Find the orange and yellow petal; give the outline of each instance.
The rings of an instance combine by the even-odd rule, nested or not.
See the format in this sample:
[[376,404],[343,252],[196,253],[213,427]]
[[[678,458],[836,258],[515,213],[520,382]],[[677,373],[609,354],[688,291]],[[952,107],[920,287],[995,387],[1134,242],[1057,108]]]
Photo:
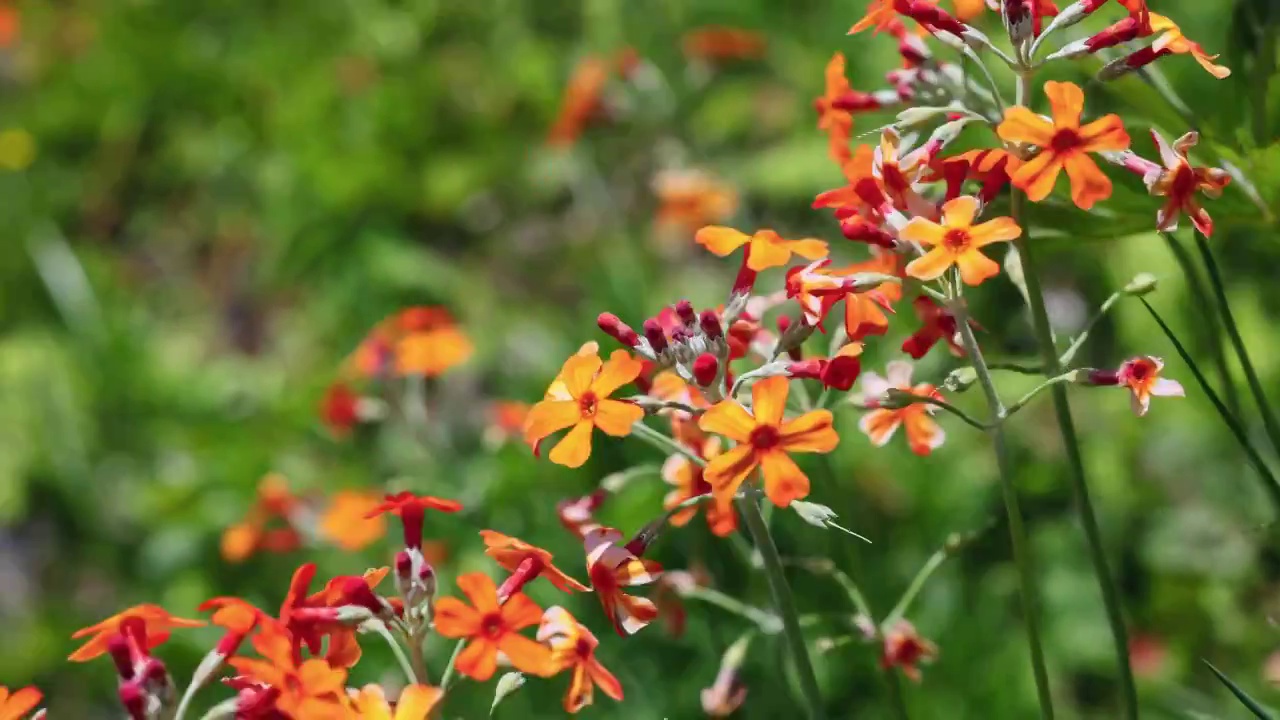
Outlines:
[[791,258],[791,253],[786,244],[775,232],[767,230],[760,230],[752,237],[750,247],[750,254],[746,265],[752,270],[761,271],[774,267],[785,265]]
[[802,499],[809,494],[810,485],[809,480],[787,453],[781,450],[775,450],[762,454],[760,462],[766,496],[778,507],[787,508],[792,501]]
[[695,235],[695,241],[706,248],[712,253],[722,257],[730,254],[749,241],[751,237],[735,229],[722,226],[709,226],[699,229]]
[[622,701],[624,697],[622,686],[615,676],[611,673],[596,659],[592,656],[585,664],[591,679],[607,696],[617,701]]
[[0,687],[0,720],[20,720],[24,714],[29,713],[43,698],[41,691],[34,687],[25,687],[14,692],[10,695],[6,688]]
[[1124,150],[1129,148],[1131,141],[1119,115],[1109,114],[1082,127],[1079,132],[1084,150],[1091,152]]
[[928,455],[945,441],[945,434],[941,427],[934,421],[930,415],[921,408],[918,412],[909,413],[904,422],[905,433],[911,450],[918,455]]
[[481,572],[471,572],[459,576],[456,582],[459,589],[471,602],[474,608],[480,613],[487,613],[498,609],[496,587],[492,579],[487,575]]
[[1058,129],[1074,129],[1079,127],[1080,117],[1083,112],[1084,104],[1084,95],[1082,89],[1074,83],[1050,81],[1044,84],[1044,92],[1050,103],[1054,125]]
[[900,236],[903,240],[915,242],[925,246],[933,246],[942,243],[947,229],[941,225],[922,217],[915,217],[900,231]]
[[882,409],[876,409],[868,412],[860,419],[859,426],[875,446],[880,447],[886,445],[902,422],[901,414],[897,411]]
[[970,286],[977,286],[986,280],[999,274],[1000,270],[1000,265],[977,250],[973,249],[962,253],[954,258],[962,280]]
[[528,637],[512,632],[504,634],[498,642],[498,648],[508,659],[514,667],[523,672],[544,676],[554,673],[550,649]]
[[1011,175],[1011,180],[1014,185],[1025,192],[1031,201],[1038,202],[1048,196],[1052,191],[1063,166],[1063,161],[1060,155],[1049,150],[1043,150],[1036,157],[1022,164],[1020,168]]
[[969,231],[970,246],[976,248],[985,246],[995,242],[1010,241],[1021,236],[1022,230],[1011,217],[999,217],[972,227]]
[[582,466],[590,456],[591,450],[591,437],[594,424],[592,420],[580,420],[554,447],[548,457],[553,462],[573,469]]
[[752,414],[755,420],[755,424],[762,425],[777,426],[781,424],[785,411],[787,399],[789,392],[789,378],[785,376],[772,376],[756,382],[752,387]]
[[997,134],[1003,140],[1010,142],[1029,143],[1043,148],[1051,144],[1054,133],[1054,124],[1023,106],[1015,106],[1006,109],[1003,121],[997,128]]
[[419,684],[413,684],[403,690],[396,704],[394,720],[425,720],[443,696],[443,692],[440,688]]
[[577,400],[544,400],[534,405],[530,411],[526,420],[524,432],[525,439],[529,442],[535,442],[553,433],[579,422],[581,418],[581,408]]
[[909,276],[924,281],[930,281],[936,279],[945,273],[955,261],[956,257],[953,252],[943,247],[936,247],[907,264],[904,272]]
[[1088,210],[1097,202],[1111,196],[1112,184],[1110,180],[1100,169],[1093,159],[1082,153],[1076,153],[1065,159],[1065,169],[1070,180],[1072,201],[1081,209]]
[[493,643],[480,637],[476,637],[470,640],[457,659],[456,666],[459,672],[475,680],[483,682],[492,677],[497,667],[497,646]]
[[598,401],[594,420],[595,426],[608,435],[619,437],[629,435],[633,425],[644,418],[644,410],[634,403],[608,399]]
[[538,624],[542,616],[542,609],[531,599],[523,593],[515,593],[502,605],[501,615],[505,624],[512,629],[517,630]]
[[724,400],[708,409],[699,419],[698,427],[705,432],[718,434],[739,443],[745,443],[749,441],[750,435],[756,426],[756,420],[738,403],[731,400]]
[[738,488],[758,464],[753,447],[748,444],[742,444],[734,447],[712,460],[704,470],[704,478],[712,487],[716,502],[723,506],[731,502]]
[[962,229],[971,226],[978,212],[980,203],[977,198],[970,196],[960,196],[945,203],[942,208],[943,223],[950,229]]
[[601,398],[608,397],[619,388],[635,379],[641,372],[643,365],[641,361],[633,357],[627,351],[619,349],[614,351],[607,362],[602,367],[598,375],[590,384],[590,390]]
[[837,446],[839,438],[833,427],[833,414],[827,409],[811,411],[783,424],[779,427],[779,446],[791,452],[829,452]]
[[566,360],[558,377],[563,383],[566,390],[570,397],[577,398],[584,394],[590,387],[596,376],[601,370],[602,362],[598,356],[594,354],[586,355],[576,354]]
[[479,630],[481,616],[476,610],[455,597],[445,597],[437,600],[434,617],[435,629],[443,637],[458,638],[471,636]]
[[817,260],[826,257],[828,253],[828,246],[825,241],[814,239],[800,239],[802,240],[787,241],[783,245],[787,250],[808,260]]

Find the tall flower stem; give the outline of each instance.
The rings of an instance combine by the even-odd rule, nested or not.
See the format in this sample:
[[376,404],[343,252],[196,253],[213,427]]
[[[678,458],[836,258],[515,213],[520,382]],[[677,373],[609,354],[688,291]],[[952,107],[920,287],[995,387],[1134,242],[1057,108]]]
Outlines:
[[738,508],[760,554],[776,610],[782,621],[783,630],[805,698],[811,720],[823,720],[825,714],[817,681],[810,659],[789,585],[786,578],[781,558],[756,501],[748,496],[737,499]]
[[[1076,510],[1085,534],[1091,564],[1100,589],[1113,641],[1114,651],[1120,675],[1123,718],[1134,720],[1138,717],[1138,699],[1129,658],[1128,639],[1119,594],[1109,569],[1098,522],[1092,505],[1079,443],[1065,385],[1056,383],[1051,392],[1056,417],[1066,454]],[[1015,241],[1020,260],[1035,333],[1046,376],[1055,377],[1063,373],[1046,307],[1024,207],[1025,195],[1014,189],[1011,200],[1011,216],[1023,229],[1023,234]],[[1031,71],[1018,72],[1017,104],[1027,106],[1030,92]]]
[[1221,324],[1215,307],[1216,303],[1194,263],[1193,257],[1184,245],[1171,234],[1165,233],[1163,238],[1183,273],[1190,291],[1204,321],[1203,331],[1221,382],[1221,388],[1226,406],[1235,417],[1242,417],[1240,401],[1223,345]]
[[995,421],[989,431],[992,437],[1007,515],[1014,561],[1018,571],[1022,609],[1024,613],[1033,671],[1042,718],[1052,720],[1054,713],[1040,630],[1040,610],[1035,581],[1034,561],[1028,545],[1024,521],[1011,466],[1003,423],[1005,410],[970,324],[967,310],[961,297],[952,302],[952,310],[966,350]]
[[1195,233],[1196,245],[1204,263],[1223,323],[1226,329],[1234,351],[1246,377],[1250,390],[1259,409],[1267,435],[1275,451],[1280,453],[1280,424],[1266,398],[1260,381],[1237,326],[1230,308],[1220,272],[1210,247],[1202,235]]

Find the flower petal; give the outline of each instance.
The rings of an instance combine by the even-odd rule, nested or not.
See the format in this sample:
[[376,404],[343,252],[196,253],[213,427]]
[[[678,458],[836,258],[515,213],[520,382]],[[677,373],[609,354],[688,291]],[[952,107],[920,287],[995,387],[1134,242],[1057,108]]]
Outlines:
[[487,613],[498,609],[496,586],[492,579],[486,574],[479,572],[472,572],[461,575],[457,578],[456,582],[460,591],[467,596],[478,613]]
[[743,443],[748,442],[751,433],[756,426],[756,421],[740,404],[732,400],[725,400],[708,409],[699,419],[698,427],[705,432],[718,434],[736,442]]
[[1053,123],[1022,106],[1015,106],[1006,109],[1004,118],[997,129],[997,134],[1003,141],[1028,143],[1044,148],[1051,144],[1054,131]]
[[605,694],[616,701],[624,700],[623,688],[615,676],[611,673],[596,659],[592,657],[584,664],[591,679]]
[[1078,128],[1084,105],[1084,94],[1080,87],[1074,83],[1049,81],[1044,84],[1044,92],[1050,103],[1055,129],[1069,128],[1073,129]]
[[828,246],[826,242],[818,239],[802,239],[798,240],[783,242],[783,246],[791,252],[811,261],[820,259],[826,257],[828,253]]
[[543,614],[542,609],[531,599],[523,593],[517,592],[510,597],[501,607],[501,616],[508,627],[514,630],[522,629],[539,623]]
[[1122,119],[1117,114],[1109,114],[1084,126],[1080,130],[1080,137],[1084,145],[1084,150],[1091,152],[1124,150],[1129,148],[1131,140],[1123,125]]
[[971,196],[960,196],[945,203],[942,208],[942,214],[945,225],[949,228],[956,229],[962,229],[971,226],[980,206],[978,199]]
[[909,276],[924,281],[930,281],[936,279],[945,273],[955,261],[956,257],[954,253],[943,247],[935,247],[922,256],[915,259],[908,263],[904,272]]
[[766,496],[778,507],[787,508],[793,500],[802,499],[809,494],[810,485],[809,480],[787,453],[780,449],[761,454],[761,465]]
[[622,437],[631,434],[633,424],[644,418],[644,409],[631,402],[607,399],[599,400],[594,418],[595,426],[607,434],[616,437]]
[[708,249],[712,253],[722,257],[730,254],[735,250],[748,242],[751,237],[735,229],[721,226],[709,226],[699,229],[695,236],[695,241]]
[[538,643],[531,638],[515,633],[506,633],[498,640],[498,648],[517,669],[530,674],[546,676],[554,672],[551,662],[551,651],[548,647]]
[[901,417],[898,412],[884,409],[875,409],[862,416],[859,423],[860,430],[866,434],[875,446],[880,447],[888,443],[897,429],[901,424]]
[[1052,191],[1063,166],[1062,158],[1056,153],[1050,150],[1043,150],[1035,158],[1022,164],[1011,176],[1011,180],[1016,187],[1023,190],[1031,201],[1038,202],[1048,196]]
[[755,419],[755,423],[761,425],[777,426],[782,422],[789,390],[789,378],[782,376],[772,376],[757,382],[752,386],[752,414]]
[[563,706],[568,713],[575,714],[579,711],[593,702],[593,694],[594,686],[584,665],[576,664],[572,673],[570,683],[563,700]]
[[544,400],[534,405],[531,409],[525,423],[524,435],[527,442],[535,442],[553,433],[571,425],[579,421],[581,417],[581,410],[577,401],[573,400]]
[[1088,210],[1098,201],[1105,199],[1111,195],[1112,189],[1111,181],[1099,168],[1093,159],[1082,153],[1069,155],[1065,160],[1065,167],[1071,183],[1072,200],[1080,209]]
[[757,465],[754,449],[750,444],[743,444],[734,447],[712,460],[704,471],[704,478],[712,487],[717,503],[722,506],[728,505],[741,484]]
[[413,684],[403,690],[396,704],[395,720],[425,720],[444,694],[440,688],[417,684]]
[[1185,397],[1185,391],[1182,385],[1176,381],[1168,378],[1157,378],[1151,385],[1149,391],[1151,395],[1156,396]]
[[972,227],[969,232],[970,238],[970,246],[975,248],[982,247],[995,242],[1008,241],[1021,237],[1022,230],[1011,217],[999,217]]
[[481,637],[476,637],[470,641],[458,657],[456,662],[456,666],[459,672],[481,682],[488,680],[495,673],[497,665],[497,647],[491,642]]
[[955,261],[963,281],[970,286],[977,286],[986,280],[999,274],[1000,270],[1000,265],[977,250],[973,249],[956,256]]
[[921,409],[915,412],[908,412],[904,422],[906,434],[910,448],[915,453],[922,456],[929,455],[932,450],[942,445],[945,439],[945,434],[941,427],[927,413]]
[[901,239],[918,243],[927,246],[937,245],[941,243],[946,232],[946,228],[939,224],[922,217],[915,217],[900,231]]
[[634,358],[627,351],[618,349],[611,354],[609,360],[604,364],[599,373],[590,384],[590,389],[600,398],[605,398],[611,395],[620,387],[634,380],[641,372],[643,365],[640,360]]
[[835,448],[839,440],[838,434],[833,430],[833,414],[827,410],[814,410],[781,425],[779,429],[780,446],[790,452],[829,452]]
[[591,450],[591,436],[594,425],[591,420],[580,420],[569,433],[564,436],[551,451],[548,457],[552,462],[571,468],[581,467],[589,457]]
[[784,265],[790,260],[791,254],[784,241],[774,232],[770,230],[760,230],[752,237],[749,249],[749,256],[747,262],[747,267],[752,270],[759,271]]
[[596,354],[589,355],[575,355],[568,358],[562,367],[559,377],[562,381],[569,395],[573,398],[577,398],[587,391],[596,375],[600,371],[602,362]]

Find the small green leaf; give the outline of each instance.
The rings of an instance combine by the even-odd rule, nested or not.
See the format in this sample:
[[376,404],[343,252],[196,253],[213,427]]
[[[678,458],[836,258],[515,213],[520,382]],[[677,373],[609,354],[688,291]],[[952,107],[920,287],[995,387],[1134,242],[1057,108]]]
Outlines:
[[1265,720],[1272,720],[1273,716],[1234,683],[1205,658],[1201,660],[1232,693],[1236,698],[1258,718]]

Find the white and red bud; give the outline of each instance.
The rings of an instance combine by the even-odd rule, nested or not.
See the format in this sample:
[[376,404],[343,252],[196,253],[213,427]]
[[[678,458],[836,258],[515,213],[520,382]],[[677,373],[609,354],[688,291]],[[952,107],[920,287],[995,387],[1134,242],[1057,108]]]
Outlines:
[[640,337],[634,330],[614,314],[605,312],[598,315],[597,324],[600,329],[626,347],[635,348],[640,344]]
[[662,326],[657,319],[651,318],[644,321],[642,327],[644,335],[652,348],[655,354],[660,354],[666,351],[668,347],[668,341]]
[[714,382],[718,375],[719,369],[719,363],[715,355],[711,353],[701,353],[694,361],[691,369],[694,380],[699,385],[704,387],[709,386]]
[[888,249],[893,249],[897,243],[892,235],[870,222],[859,216],[855,216],[846,220],[841,221],[840,228],[843,235],[849,240],[866,243]]
[[699,317],[699,324],[704,334],[708,339],[713,341],[721,339],[724,333],[719,315],[714,310],[708,309],[702,312]]
[[697,324],[697,315],[690,301],[686,299],[682,299],[675,304],[674,309],[678,317],[685,326],[691,327]]
[[1162,57],[1173,53],[1168,47],[1157,50],[1153,47],[1149,46],[1122,58],[1113,61],[1104,66],[1096,75],[1099,81],[1110,81],[1137,70]]
[[1034,30],[1034,20],[1031,12],[1024,0],[1002,0],[1002,19],[1009,37],[1015,48],[1021,46],[1033,36]]
[[118,690],[119,701],[128,714],[129,720],[147,720],[149,696],[139,683],[131,681],[121,684]]
[[827,363],[826,359],[816,358],[811,359],[802,360],[789,363],[786,367],[786,372],[789,377],[805,379],[821,379],[822,375]]

